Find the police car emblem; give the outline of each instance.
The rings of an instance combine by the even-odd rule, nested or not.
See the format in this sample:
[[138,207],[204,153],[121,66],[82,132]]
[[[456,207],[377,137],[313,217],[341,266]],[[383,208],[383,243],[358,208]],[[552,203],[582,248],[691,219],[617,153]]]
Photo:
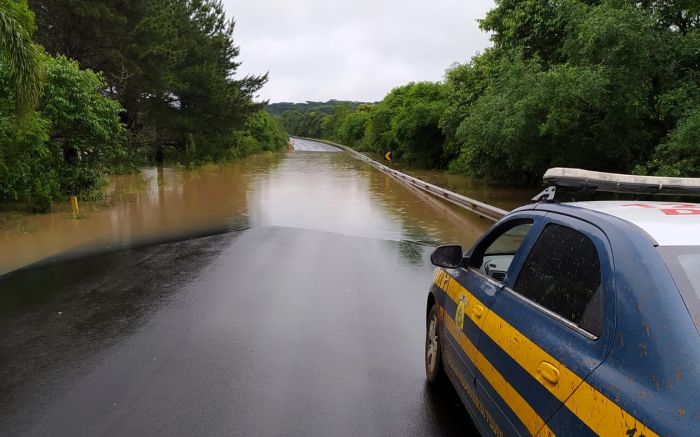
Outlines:
[[455,315],[455,322],[457,327],[460,332],[463,330],[464,324],[464,316],[467,304],[467,300],[466,296],[462,295],[458,303]]

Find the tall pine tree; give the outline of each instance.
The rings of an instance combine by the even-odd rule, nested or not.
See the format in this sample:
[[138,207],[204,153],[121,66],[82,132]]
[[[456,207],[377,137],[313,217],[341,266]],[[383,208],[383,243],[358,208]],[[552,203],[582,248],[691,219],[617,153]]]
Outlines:
[[259,110],[261,105],[253,102],[254,97],[267,80],[267,75],[237,78],[239,49],[233,40],[234,20],[227,19],[221,0],[29,0],[37,14],[37,38],[51,54],[63,54],[79,61],[82,67],[102,71],[109,84],[108,92],[112,93],[126,110],[124,119],[139,144],[146,144],[159,157],[167,149],[183,150],[191,134],[202,156],[223,157],[234,147],[234,132],[242,128],[250,115]]

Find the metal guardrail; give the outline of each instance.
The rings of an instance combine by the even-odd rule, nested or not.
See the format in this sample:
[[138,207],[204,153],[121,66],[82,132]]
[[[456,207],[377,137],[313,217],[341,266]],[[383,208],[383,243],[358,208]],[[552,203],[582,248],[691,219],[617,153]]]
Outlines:
[[494,221],[498,221],[508,213],[508,211],[493,206],[448,190],[426,182],[393,169],[377,162],[370,158],[346,146],[329,141],[310,138],[298,137],[291,137],[324,143],[341,149],[348,152],[356,158],[366,162],[378,170],[408,185],[419,189],[470,211],[484,218]]

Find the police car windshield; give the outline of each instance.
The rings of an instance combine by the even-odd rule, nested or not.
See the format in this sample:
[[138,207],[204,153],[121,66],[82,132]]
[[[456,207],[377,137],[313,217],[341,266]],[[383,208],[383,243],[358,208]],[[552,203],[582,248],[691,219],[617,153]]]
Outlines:
[[661,247],[660,250],[673,277],[680,290],[686,305],[689,310],[698,330],[700,331],[700,246],[679,246],[675,247]]

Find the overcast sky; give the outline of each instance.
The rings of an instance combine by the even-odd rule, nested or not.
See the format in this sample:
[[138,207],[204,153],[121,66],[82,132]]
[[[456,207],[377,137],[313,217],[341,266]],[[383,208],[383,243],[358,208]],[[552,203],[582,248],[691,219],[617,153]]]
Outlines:
[[378,101],[392,88],[412,81],[441,80],[447,68],[455,62],[464,62],[489,45],[488,35],[480,31],[477,22],[494,5],[492,0],[253,0],[224,0],[229,16],[234,15],[236,22],[235,41],[241,48],[241,74],[261,74],[269,71],[271,78],[260,94],[260,98],[276,102],[284,101],[301,102],[308,100],[325,101],[333,98],[343,100]]

